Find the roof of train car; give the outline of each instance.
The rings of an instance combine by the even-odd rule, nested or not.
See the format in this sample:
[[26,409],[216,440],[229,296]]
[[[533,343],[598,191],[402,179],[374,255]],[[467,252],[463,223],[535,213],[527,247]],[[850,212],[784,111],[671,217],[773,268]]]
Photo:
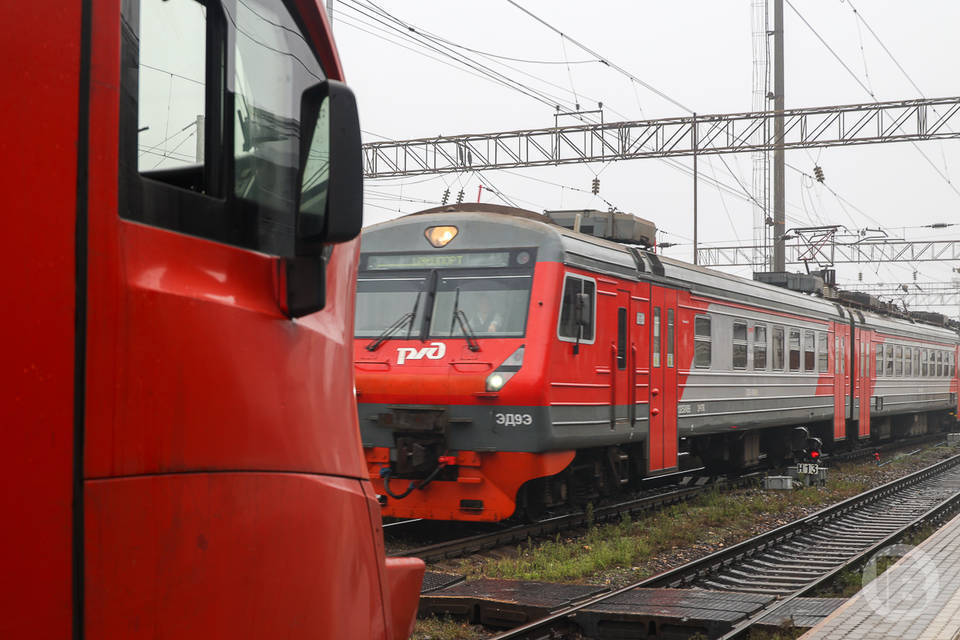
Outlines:
[[[367,251],[398,251],[397,247],[385,238],[382,245],[373,237],[382,229],[403,225],[428,226],[442,224],[455,214],[463,227],[462,235],[477,248],[502,243],[507,236],[512,247],[532,243],[538,247],[538,260],[553,260],[630,279],[659,279],[651,271],[657,261],[662,266],[663,278],[697,293],[719,299],[796,313],[813,314],[826,318],[843,321],[847,319],[847,308],[835,302],[695,265],[641,249],[637,252],[645,261],[644,272],[640,274],[630,246],[576,232],[558,225],[542,214],[518,208],[482,203],[463,203],[432,208],[364,228],[362,250]],[[867,327],[900,336],[930,339],[934,337],[947,342],[957,342],[960,337],[949,329],[926,323],[891,317],[867,311],[861,311]],[[509,234],[502,233],[503,226],[512,227]]]

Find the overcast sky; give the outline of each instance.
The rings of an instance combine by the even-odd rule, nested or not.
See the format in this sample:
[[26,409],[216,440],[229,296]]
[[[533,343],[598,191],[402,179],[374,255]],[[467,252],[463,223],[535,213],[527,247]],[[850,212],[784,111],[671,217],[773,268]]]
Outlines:
[[[691,0],[581,3],[517,0],[525,8],[698,114],[751,111],[753,58],[750,0]],[[364,140],[398,139],[552,126],[553,109],[535,99],[476,76],[441,54],[426,52],[407,37],[375,21],[368,0],[334,0],[334,30],[348,80],[358,95]],[[660,240],[679,244],[664,253],[683,259],[692,257],[692,181],[688,174],[658,159],[611,163],[367,181],[365,221],[370,224],[438,204],[445,187],[475,202],[481,181],[518,204],[537,211],[556,208],[608,208],[605,200],[622,210],[651,219],[665,232]],[[504,0],[479,3],[458,0],[405,2],[383,0],[375,4],[399,19],[463,46],[514,58],[572,64],[539,64],[505,61],[513,70],[468,53],[507,76],[586,109],[603,101],[605,121],[687,115],[679,108],[606,66]],[[828,185],[849,203],[844,207],[830,191],[792,171],[787,172],[787,226],[838,223],[854,229],[882,225],[892,236],[960,238],[960,226],[937,232],[920,226],[940,222],[960,222],[960,195],[910,143],[787,152],[787,162],[810,173],[816,163],[823,167]],[[794,5],[879,101],[920,97],[910,78],[928,98],[960,95],[960,3],[950,0],[910,3],[888,0],[857,0],[853,5],[909,75],[905,77],[845,0],[793,0]],[[810,107],[871,101],[870,97],[788,5],[785,9],[786,107]],[[752,243],[753,209],[746,198],[700,182],[700,241],[718,244]],[[890,282],[922,282],[950,280],[950,265],[933,263],[891,265],[838,265],[838,281]],[[701,159],[700,172],[740,191],[737,180],[751,188],[751,157],[740,154],[723,156],[736,178],[716,156]],[[960,187],[960,141],[918,143],[931,162]],[[595,173],[601,173],[600,198],[588,193]],[[496,195],[484,193],[482,201],[503,203]]]

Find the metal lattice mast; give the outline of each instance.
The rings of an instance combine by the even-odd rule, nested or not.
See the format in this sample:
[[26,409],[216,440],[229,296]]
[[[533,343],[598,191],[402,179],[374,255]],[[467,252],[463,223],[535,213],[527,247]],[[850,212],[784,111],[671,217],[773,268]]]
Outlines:
[[[768,7],[767,0],[752,0],[751,9],[753,64],[752,87],[752,111],[757,112],[766,111],[770,83],[769,66],[769,42]],[[766,248],[767,243],[766,222],[768,206],[769,174],[769,157],[766,151],[757,151],[751,154],[752,166],[753,224],[753,245],[759,248],[754,251],[754,271],[765,271],[767,263]],[[763,132],[758,130],[754,135],[754,143],[762,142]]]

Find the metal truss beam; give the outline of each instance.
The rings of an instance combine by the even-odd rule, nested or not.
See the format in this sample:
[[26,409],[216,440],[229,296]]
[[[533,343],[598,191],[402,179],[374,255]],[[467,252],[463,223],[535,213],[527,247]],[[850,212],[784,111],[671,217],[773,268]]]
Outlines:
[[886,283],[856,283],[840,285],[839,288],[851,291],[857,291],[871,294],[885,300],[892,299],[905,302],[909,308],[926,307],[952,307],[960,310],[960,281],[956,282],[908,282],[902,285]]
[[[901,240],[882,240],[853,243],[836,243],[833,247],[833,264],[897,262],[960,261],[960,240],[911,241]],[[699,247],[698,252],[698,263],[703,266],[752,266],[754,251],[759,247],[749,246],[727,246],[725,247]],[[809,245],[800,241],[786,242],[786,263],[795,265],[804,264],[809,252]]]
[[[676,156],[707,155],[773,150],[780,141],[774,137],[774,111],[756,112],[566,126],[470,135],[447,136],[400,141],[371,142],[363,145],[363,162],[365,177],[373,178],[484,170]],[[960,97],[949,97],[784,110],[783,147],[792,149],[955,138],[960,137]]]

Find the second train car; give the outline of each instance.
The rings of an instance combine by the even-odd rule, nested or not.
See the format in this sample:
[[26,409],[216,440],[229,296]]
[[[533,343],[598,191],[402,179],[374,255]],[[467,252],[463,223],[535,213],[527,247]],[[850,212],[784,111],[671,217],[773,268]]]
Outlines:
[[711,469],[732,470],[791,457],[798,426],[821,438],[828,448],[845,442],[919,434],[942,426],[957,409],[958,334],[948,328],[852,309],[832,301],[694,266],[641,249],[565,228],[537,213],[495,205],[471,204],[429,210],[370,227],[363,232],[356,312],[355,368],[361,432],[370,476],[384,503],[383,515],[448,520],[498,521],[518,514],[533,518],[554,506],[587,501],[637,484],[641,478],[678,471],[682,454],[691,453]]

